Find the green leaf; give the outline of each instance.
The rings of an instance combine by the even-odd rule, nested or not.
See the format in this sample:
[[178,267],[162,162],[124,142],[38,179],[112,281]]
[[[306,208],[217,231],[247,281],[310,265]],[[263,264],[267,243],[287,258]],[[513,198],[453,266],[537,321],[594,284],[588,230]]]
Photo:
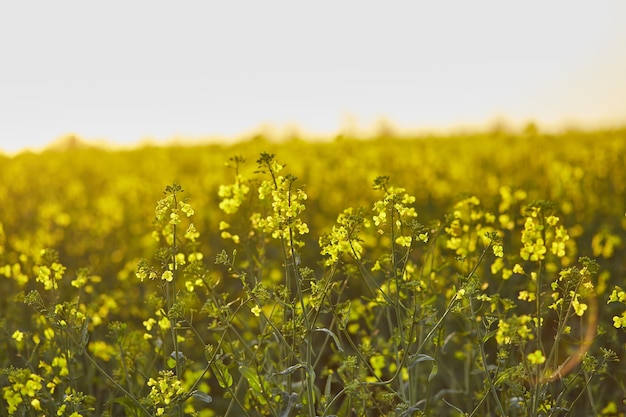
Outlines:
[[122,406],[125,411],[125,415],[132,417],[135,416],[137,417],[145,415],[143,410],[129,397],[117,397],[107,403],[116,403]]
[[255,395],[258,401],[263,405],[267,404],[267,400],[264,396],[264,394],[267,390],[260,378],[257,372],[253,369],[249,367],[244,366],[240,366],[239,371],[243,377],[247,380],[250,388]]
[[297,370],[302,368],[306,368],[306,367],[303,363],[299,364],[293,365],[289,367],[282,371],[277,372],[272,374],[271,376],[280,375],[286,375],[291,374]]
[[167,360],[167,366],[171,369],[175,368],[176,366],[176,360],[171,357],[170,356]]
[[409,358],[408,364],[408,368],[412,368],[413,367],[417,364],[421,362],[428,361],[433,361],[434,363],[435,359],[434,358],[428,355],[424,354],[418,354],[416,355],[411,355],[413,356]]
[[327,398],[331,398],[332,380],[333,374],[329,374],[326,381],[324,392],[325,397]]
[[342,347],[338,338],[333,332],[326,328],[318,328],[314,330],[317,332],[322,332],[326,333],[332,337],[339,351],[343,353],[344,351]]
[[516,372],[518,372],[517,368],[508,368],[499,373],[499,374],[493,383],[495,387],[498,387],[504,383],[510,381],[514,376]]
[[172,351],[170,355],[170,358],[174,359],[176,361],[183,363],[186,361],[186,357],[185,356],[182,352],[178,351],[179,352],[173,351]]
[[432,368],[428,378],[429,383],[432,379],[434,379],[438,373],[438,367],[436,363],[434,365],[433,363],[433,368]]
[[463,416],[466,415],[464,412],[457,407],[452,404],[443,398],[442,397],[442,401],[450,407],[452,408],[459,413],[459,415]]
[[223,388],[227,388],[233,385],[233,378],[229,371],[227,367],[221,360],[222,359],[218,359],[214,362],[214,366],[217,368],[215,374],[219,385]]
[[213,400],[211,396],[201,391],[200,391],[197,390],[192,392],[192,396],[197,399],[204,402],[205,403],[212,403]]
[[249,385],[252,390],[257,393],[262,393],[262,386],[258,375],[251,367],[240,366],[239,369],[240,372],[248,382]]
[[80,340],[78,353],[83,354],[86,347],[88,343],[89,339],[88,327],[89,323],[89,317],[86,317],[86,318],[83,323],[81,329],[81,338]]

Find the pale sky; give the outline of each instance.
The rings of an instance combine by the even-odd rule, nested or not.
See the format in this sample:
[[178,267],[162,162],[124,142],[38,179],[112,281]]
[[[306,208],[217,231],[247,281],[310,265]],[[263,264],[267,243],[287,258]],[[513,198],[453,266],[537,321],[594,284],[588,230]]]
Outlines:
[[419,1],[195,1],[174,2],[133,0],[98,2],[60,1],[5,1],[0,4],[0,151],[13,152],[24,147],[38,148],[70,132],[90,141],[105,139],[117,143],[136,143],[144,139],[236,137],[268,124],[279,128],[296,124],[305,133],[333,135],[350,126],[371,127],[382,116],[402,128],[417,129],[486,124],[498,115],[518,124],[533,119],[541,125],[565,123],[626,124],[626,0],[574,1],[507,1],[499,0]]

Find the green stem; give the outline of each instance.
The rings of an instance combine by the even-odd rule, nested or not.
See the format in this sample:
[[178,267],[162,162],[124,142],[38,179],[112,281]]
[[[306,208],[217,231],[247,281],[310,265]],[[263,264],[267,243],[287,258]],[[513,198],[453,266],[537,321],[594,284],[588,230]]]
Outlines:
[[142,411],[145,416],[151,417],[151,414],[141,403],[133,394],[128,391],[110,376],[86,351],[82,353],[102,375],[108,380],[128,398]]
[[496,391],[492,376],[489,371],[487,358],[481,333],[480,328],[476,319],[476,313],[473,304],[473,300],[471,296],[469,300],[471,318],[478,340],[479,353],[480,353],[482,365],[488,382],[488,388],[493,397],[495,401],[499,411],[502,416],[506,415],[504,408],[500,400]]
[[124,373],[127,385],[127,387],[129,392],[133,392],[132,381],[129,374],[128,369],[126,365],[126,356],[123,348],[119,340],[119,335],[116,335],[116,339],[118,347],[120,352],[120,356]]
[[[173,278],[171,282],[167,284],[166,290],[168,301],[168,315],[170,315],[170,332],[174,348],[176,377],[180,380],[182,377],[182,370],[180,364],[180,355],[176,331],[177,321],[175,317],[171,317],[171,309],[176,303],[177,294],[176,289],[176,283],[178,276],[178,271],[176,259],[177,251],[177,225],[173,223],[172,227],[173,239],[171,247],[171,257],[173,272],[172,270]],[[174,211],[179,206],[175,191],[173,194],[173,199]],[[182,408],[180,402],[177,406],[178,415],[182,417]]]

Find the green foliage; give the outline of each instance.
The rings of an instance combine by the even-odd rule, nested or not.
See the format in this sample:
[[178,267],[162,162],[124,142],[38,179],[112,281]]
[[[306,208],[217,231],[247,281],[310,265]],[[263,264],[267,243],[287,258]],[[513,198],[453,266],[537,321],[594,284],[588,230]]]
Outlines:
[[[474,137],[360,142],[340,139],[331,144],[295,142],[277,145],[259,139],[230,147],[148,148],[119,154],[87,149],[63,153],[24,154],[2,162],[0,194],[8,202],[0,213],[0,321],[1,415],[135,416],[396,416],[463,415],[533,416],[624,415],[625,371],[615,365],[625,352],[626,294],[619,280],[623,275],[625,215],[624,131],[549,137]],[[235,153],[261,157],[251,165]],[[277,155],[289,162],[291,173]]]

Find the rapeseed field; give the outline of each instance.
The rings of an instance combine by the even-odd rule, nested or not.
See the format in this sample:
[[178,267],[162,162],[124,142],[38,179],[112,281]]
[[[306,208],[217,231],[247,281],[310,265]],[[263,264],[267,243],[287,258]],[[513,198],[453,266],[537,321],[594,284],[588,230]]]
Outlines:
[[545,134],[531,129],[521,133],[500,132],[420,137],[335,138],[327,143],[293,139],[279,143],[258,137],[230,145],[167,146],[111,151],[88,147],[0,156],[0,360],[0,415],[19,416],[544,416],[625,416],[626,390],[626,129]]

